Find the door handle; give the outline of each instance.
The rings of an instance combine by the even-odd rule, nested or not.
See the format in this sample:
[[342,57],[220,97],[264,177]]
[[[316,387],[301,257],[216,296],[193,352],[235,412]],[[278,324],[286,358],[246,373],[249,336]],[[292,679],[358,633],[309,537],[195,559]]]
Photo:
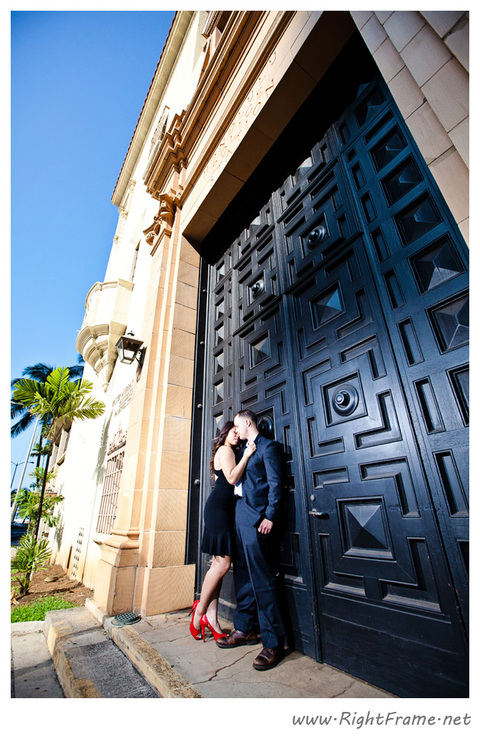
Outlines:
[[314,508],[308,512],[310,516],[311,515],[317,517],[328,517],[328,512],[322,512],[318,511]]

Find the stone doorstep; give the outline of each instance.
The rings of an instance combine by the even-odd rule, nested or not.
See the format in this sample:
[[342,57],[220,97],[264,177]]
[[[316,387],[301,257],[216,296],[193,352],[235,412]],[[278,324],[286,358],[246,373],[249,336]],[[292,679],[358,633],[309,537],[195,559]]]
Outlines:
[[95,620],[101,624],[108,635],[122,652],[158,694],[162,698],[200,698],[204,697],[192,684],[176,671],[164,657],[146,641],[142,637],[133,626],[116,627],[112,625],[111,619],[93,599],[87,598],[85,606]]

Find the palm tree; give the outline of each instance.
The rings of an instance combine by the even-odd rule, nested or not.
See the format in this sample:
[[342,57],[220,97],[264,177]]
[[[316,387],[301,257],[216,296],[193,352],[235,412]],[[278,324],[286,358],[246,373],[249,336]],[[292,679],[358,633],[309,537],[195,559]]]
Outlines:
[[[16,437],[27,429],[33,422],[35,418],[24,406],[12,399],[11,404],[11,419],[19,419],[11,426],[11,436]],[[22,378],[14,378],[11,382],[12,389],[21,379],[32,379],[44,384],[49,374],[54,370],[54,367],[41,363],[33,365],[28,366],[24,369]],[[72,381],[77,381],[83,377],[84,363],[83,357],[79,354],[77,358],[77,364],[71,367],[67,367],[70,377]],[[40,447],[42,437],[40,435]],[[37,464],[39,467],[39,460]]]
[[[26,431],[35,420],[35,416],[21,404],[16,401],[12,398],[11,403],[11,419],[18,419],[11,427],[11,436],[14,438]],[[23,378],[14,378],[11,382],[12,391],[17,382],[23,379],[32,379],[44,384],[49,374],[54,370],[54,367],[41,363],[26,367],[23,371]],[[84,369],[84,361],[82,355],[78,353],[77,358],[77,364],[68,368],[71,381],[77,381],[82,378]],[[47,421],[41,424],[38,442],[36,446],[37,467],[40,467],[42,455],[46,454],[43,445],[43,441],[45,434],[44,425],[50,423]],[[12,512],[12,523],[14,521],[16,509],[14,505]]]
[[[30,413],[32,417],[38,417],[45,427],[45,437],[50,441],[52,445],[58,442],[62,429],[75,420],[94,419],[103,414],[105,410],[105,404],[89,396],[93,387],[92,383],[88,381],[76,381],[70,380],[69,369],[60,367],[49,373],[43,383],[29,378],[18,379],[14,384],[13,401],[21,406]],[[51,451],[49,450],[44,468],[44,475],[39,505],[39,515],[41,515]],[[35,541],[38,537],[40,518],[36,524]]]

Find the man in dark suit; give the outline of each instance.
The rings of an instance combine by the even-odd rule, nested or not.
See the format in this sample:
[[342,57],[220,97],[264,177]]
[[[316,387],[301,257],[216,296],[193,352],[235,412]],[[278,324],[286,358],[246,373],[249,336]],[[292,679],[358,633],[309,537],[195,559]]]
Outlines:
[[234,629],[224,638],[217,641],[219,648],[231,648],[241,645],[250,645],[258,642],[257,631],[259,626],[263,648],[252,664],[259,671],[270,669],[277,665],[284,655],[284,641],[285,635],[278,595],[277,551],[279,546],[279,525],[283,511],[282,454],[279,443],[268,439],[258,432],[256,414],[249,409],[238,412],[234,420],[236,430],[240,438],[256,445],[256,451],[250,457],[241,481],[235,488],[236,496],[235,525],[237,553],[234,560],[234,577],[237,605],[234,615]]

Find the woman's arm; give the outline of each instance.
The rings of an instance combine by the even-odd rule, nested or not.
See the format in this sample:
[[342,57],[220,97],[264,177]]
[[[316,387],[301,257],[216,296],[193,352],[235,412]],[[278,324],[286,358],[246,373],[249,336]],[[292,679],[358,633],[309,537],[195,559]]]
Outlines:
[[249,458],[256,451],[256,445],[252,442],[251,444],[247,445],[240,461],[236,464],[233,450],[229,446],[223,445],[216,451],[220,461],[221,467],[226,479],[231,485],[235,485],[241,477],[243,473]]

